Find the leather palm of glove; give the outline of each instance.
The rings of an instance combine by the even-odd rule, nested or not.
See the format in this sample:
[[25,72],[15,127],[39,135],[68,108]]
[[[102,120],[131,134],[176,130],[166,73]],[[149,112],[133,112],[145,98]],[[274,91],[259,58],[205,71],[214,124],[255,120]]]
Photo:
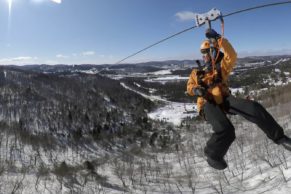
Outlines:
[[215,39],[216,40],[221,37],[221,35],[217,33],[214,29],[210,29],[210,28],[206,30],[205,35],[208,39]]
[[194,88],[193,91],[194,94],[199,97],[205,97],[207,93],[207,90],[203,87],[196,87],[198,88]]

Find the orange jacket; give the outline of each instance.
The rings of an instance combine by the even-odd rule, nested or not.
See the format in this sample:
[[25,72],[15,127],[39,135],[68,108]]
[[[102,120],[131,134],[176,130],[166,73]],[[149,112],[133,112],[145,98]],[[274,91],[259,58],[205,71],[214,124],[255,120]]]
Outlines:
[[[229,76],[235,65],[237,59],[237,55],[231,44],[229,43],[227,39],[223,38],[217,41],[221,41],[221,48],[224,54],[224,56],[222,60],[221,61],[221,69],[222,83],[220,83],[212,87],[211,87],[207,90],[208,94],[217,104],[221,104],[223,101],[223,96],[224,96],[228,95],[229,91],[227,83],[228,79]],[[193,69],[190,75],[187,85],[187,92],[190,96],[194,96],[193,89],[201,86],[198,84],[198,80],[197,73],[198,69]],[[203,82],[208,85],[212,84],[213,80],[213,78],[217,75],[217,71],[215,70],[210,72],[206,73],[202,79]],[[200,111],[207,100],[201,97],[197,97],[197,109],[199,113]]]

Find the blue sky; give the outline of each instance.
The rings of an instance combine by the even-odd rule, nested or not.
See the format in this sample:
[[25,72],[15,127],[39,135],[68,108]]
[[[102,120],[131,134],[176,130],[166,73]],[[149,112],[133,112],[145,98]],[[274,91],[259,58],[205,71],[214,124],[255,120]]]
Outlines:
[[[0,64],[36,64],[40,63],[51,64],[77,64],[90,63],[95,64],[114,63],[127,56],[167,36],[194,25],[194,21],[186,16],[192,12],[203,13],[214,7],[219,9],[226,14],[235,10],[257,5],[276,2],[275,0],[239,0],[235,1],[223,0],[219,1],[211,0],[64,0],[60,3],[55,3],[50,0],[12,0],[11,12],[9,15],[8,0],[0,0]],[[225,35],[231,42],[241,57],[252,55],[291,54],[291,4],[266,8],[225,18]],[[178,59],[191,59],[200,58],[199,49],[200,44],[204,37],[205,27],[189,31],[125,61],[131,63],[144,61]],[[220,32],[219,22],[213,26]]]

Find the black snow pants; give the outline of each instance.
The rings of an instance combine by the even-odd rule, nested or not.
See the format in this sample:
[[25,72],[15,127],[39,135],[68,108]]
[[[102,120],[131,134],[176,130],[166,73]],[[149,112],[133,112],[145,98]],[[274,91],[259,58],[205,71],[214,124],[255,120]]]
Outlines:
[[[218,160],[222,159],[224,157],[235,138],[235,134],[234,127],[230,121],[227,117],[225,113],[220,107],[213,103],[207,102],[204,106],[203,110],[205,115],[205,119],[212,125],[214,132],[211,137],[208,141],[204,151],[207,156],[212,158]],[[249,121],[255,123],[258,127],[262,129],[267,136],[276,143],[280,138],[284,137],[284,133],[282,128],[266,110],[262,105],[257,102],[245,99],[237,98],[231,95],[225,99],[225,105],[229,112],[237,114],[243,117]]]

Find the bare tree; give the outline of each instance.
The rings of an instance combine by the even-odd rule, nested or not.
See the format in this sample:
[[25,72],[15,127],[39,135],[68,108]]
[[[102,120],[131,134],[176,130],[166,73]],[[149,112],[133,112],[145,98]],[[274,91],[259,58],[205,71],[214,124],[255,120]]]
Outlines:
[[22,191],[24,186],[23,184],[23,180],[24,180],[26,176],[26,172],[24,171],[23,170],[22,177],[20,179],[16,180],[13,184],[14,184],[12,189],[11,194],[15,194],[16,193],[22,189]]
[[121,162],[116,159],[113,162],[114,169],[114,173],[120,180],[125,188],[127,188],[127,186],[125,180],[125,163],[123,162]]
[[285,183],[287,183],[289,181],[286,177],[284,173],[284,171],[280,165],[279,167],[278,167],[281,174]]

